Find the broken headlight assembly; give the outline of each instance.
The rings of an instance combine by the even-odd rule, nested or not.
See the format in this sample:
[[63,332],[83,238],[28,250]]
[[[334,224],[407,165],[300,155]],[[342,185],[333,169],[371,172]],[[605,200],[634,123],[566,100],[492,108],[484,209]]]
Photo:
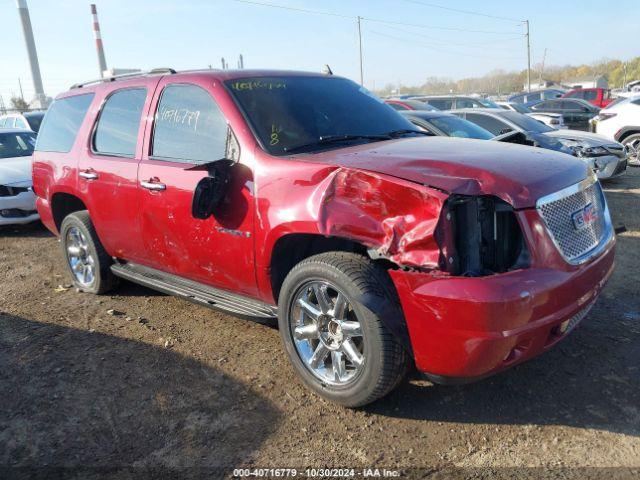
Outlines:
[[512,206],[496,197],[485,196],[452,195],[445,203],[436,231],[436,238],[440,247],[440,269],[453,275],[470,276],[482,276],[509,271],[529,266],[529,254],[524,241],[522,230]]

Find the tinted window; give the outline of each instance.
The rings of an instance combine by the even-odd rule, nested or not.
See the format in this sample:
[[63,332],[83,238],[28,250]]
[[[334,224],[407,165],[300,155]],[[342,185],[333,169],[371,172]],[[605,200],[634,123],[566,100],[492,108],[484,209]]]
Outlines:
[[563,110],[579,110],[584,106],[577,102],[569,100],[562,100],[564,101],[558,103],[560,103],[560,108]]
[[87,111],[93,99],[94,94],[83,94],[56,100],[49,109],[46,115],[40,130],[36,147],[37,151],[69,152],[72,147],[79,129],[83,121]]
[[591,90],[584,92],[583,98],[588,101],[591,100],[596,100],[597,98],[597,91],[593,90]]
[[24,115],[30,127],[34,132],[38,132],[43,118],[44,118],[44,112],[35,112],[33,113],[27,113]]
[[430,105],[431,105],[439,110],[449,110],[453,108],[453,101],[450,99],[428,99],[424,101]]
[[456,109],[469,108],[476,108],[482,106],[477,102],[469,99],[465,99],[459,98],[460,99],[456,99]]
[[578,90],[570,93],[566,95],[566,98],[584,98],[584,93],[582,90]]
[[0,133],[0,159],[24,156],[30,156],[33,152],[36,141],[35,135],[32,133]]
[[152,155],[159,158],[196,163],[206,163],[224,158],[226,149],[227,125],[225,118],[216,103],[207,91],[195,85],[175,84],[164,88],[156,113],[153,137]]
[[537,101],[542,99],[540,98],[542,98],[540,93],[534,93],[532,94],[527,94],[526,97],[526,102]]
[[136,146],[141,115],[147,94],[146,89],[127,89],[114,92],[108,97],[100,114],[94,137],[94,150],[99,153],[134,157]]
[[486,140],[490,139],[494,136],[490,132],[470,121],[451,115],[444,115],[439,117],[434,117],[429,120],[433,125],[447,135],[453,137],[479,139]]
[[531,117],[530,116],[521,114],[517,112],[501,112],[501,117],[514,124],[524,131],[542,133],[553,131],[554,129]]
[[495,136],[505,133],[512,130],[507,124],[495,118],[491,117],[487,115],[472,113],[466,113],[466,119],[472,122],[485,130],[489,131]]
[[[383,136],[392,131],[409,129],[416,130],[411,123],[361,86],[345,78],[326,76],[287,76],[283,77],[258,77],[226,81],[226,85],[246,117],[264,148],[272,154],[302,153],[340,147],[350,144],[384,140]],[[365,138],[361,136],[380,136],[380,138]],[[342,141],[338,137],[351,137]]]

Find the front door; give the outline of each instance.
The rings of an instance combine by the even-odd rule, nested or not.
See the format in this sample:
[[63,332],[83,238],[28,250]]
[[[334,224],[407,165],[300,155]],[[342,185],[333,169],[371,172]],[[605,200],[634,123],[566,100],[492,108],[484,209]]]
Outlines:
[[194,191],[199,181],[208,174],[206,164],[227,157],[227,137],[230,131],[225,118],[212,95],[214,87],[193,76],[190,83],[172,83],[170,77],[165,77],[160,83],[152,108],[155,113],[152,127],[146,135],[145,154],[138,171],[142,236],[146,253],[145,265],[216,287],[255,296],[257,290],[254,265],[252,172],[240,162],[231,167],[232,179],[226,196],[215,214],[205,220],[192,217],[192,204]]
[[99,237],[109,253],[113,256],[135,261],[143,257],[138,214],[138,191],[137,172],[142,150],[142,142],[146,122],[140,120],[146,118],[158,79],[141,77],[134,83],[129,83],[126,88],[114,88],[105,93],[101,101],[94,102],[100,110],[89,141],[78,163],[78,187],[84,194],[89,212]]

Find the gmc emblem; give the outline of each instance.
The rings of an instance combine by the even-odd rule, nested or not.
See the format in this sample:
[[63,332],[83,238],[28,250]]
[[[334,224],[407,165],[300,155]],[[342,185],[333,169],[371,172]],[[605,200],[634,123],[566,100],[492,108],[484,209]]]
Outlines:
[[598,217],[598,213],[596,209],[592,203],[589,203],[583,208],[572,214],[571,216],[574,226],[575,230],[580,230],[585,228],[595,221]]

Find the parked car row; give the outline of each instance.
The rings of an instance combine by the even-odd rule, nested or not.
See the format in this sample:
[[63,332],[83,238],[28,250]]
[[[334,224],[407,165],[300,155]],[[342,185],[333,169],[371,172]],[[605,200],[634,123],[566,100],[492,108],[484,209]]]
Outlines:
[[35,111],[33,112],[18,113],[12,114],[0,115],[0,129],[7,128],[29,129],[34,132],[38,133],[43,117],[44,119],[45,111]]
[[[528,116],[493,105],[450,98],[450,113],[411,108],[401,114],[352,81],[334,76],[296,72],[209,70],[177,73],[170,69],[80,84],[58,96],[42,122],[33,163],[33,184],[42,221],[60,240],[67,270],[79,291],[106,294],[122,278],[214,308],[239,315],[277,318],[284,350],[298,376],[314,393],[351,408],[369,403],[394,390],[412,364],[434,382],[457,383],[481,379],[532,358],[562,340],[585,317],[613,270],[615,237],[605,196],[592,170],[574,154],[576,149],[547,134],[550,128]],[[542,150],[505,141],[519,135],[533,144],[558,142],[562,147]],[[494,121],[484,130],[472,122],[485,115]]]

